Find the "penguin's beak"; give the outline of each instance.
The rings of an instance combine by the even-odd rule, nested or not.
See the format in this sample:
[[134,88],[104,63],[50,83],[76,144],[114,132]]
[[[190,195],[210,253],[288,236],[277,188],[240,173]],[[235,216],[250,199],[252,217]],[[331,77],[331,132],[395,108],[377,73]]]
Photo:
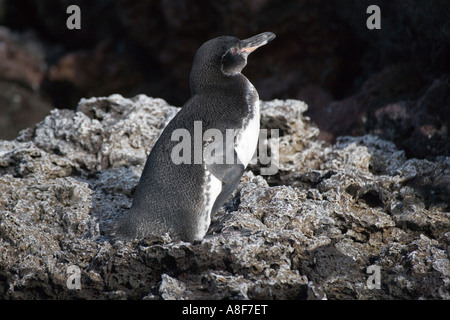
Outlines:
[[266,44],[272,40],[276,37],[274,33],[270,32],[266,32],[262,33],[247,39],[241,40],[241,53],[249,54],[258,48]]

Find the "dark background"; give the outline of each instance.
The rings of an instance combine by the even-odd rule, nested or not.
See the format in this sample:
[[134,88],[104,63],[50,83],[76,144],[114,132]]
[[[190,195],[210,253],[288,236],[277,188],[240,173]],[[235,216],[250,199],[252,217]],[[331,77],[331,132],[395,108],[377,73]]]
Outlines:
[[[301,99],[309,104],[308,114],[321,130],[320,138],[332,142],[340,135],[357,135],[372,133],[392,141],[410,157],[427,158],[449,155],[450,99],[450,0],[392,0],[388,1],[344,0],[289,1],[277,0],[216,1],[160,0],[115,1],[111,0],[0,0],[0,61],[0,138],[13,139],[20,130],[41,121],[52,108],[75,109],[80,98],[120,93],[128,98],[141,93],[161,98],[179,107],[189,98],[189,74],[195,50],[204,42],[218,35],[232,35],[242,39],[268,30],[278,35],[276,39],[251,55],[244,73],[258,89],[261,99]],[[81,10],[81,30],[66,29],[67,6],[77,4]],[[368,30],[366,9],[373,3],[381,8],[381,30]]]

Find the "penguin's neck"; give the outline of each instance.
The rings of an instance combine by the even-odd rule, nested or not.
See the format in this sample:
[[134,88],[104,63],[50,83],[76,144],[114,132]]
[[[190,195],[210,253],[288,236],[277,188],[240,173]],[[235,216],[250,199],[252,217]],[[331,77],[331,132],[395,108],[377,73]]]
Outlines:
[[190,76],[190,83],[191,95],[193,96],[197,94],[213,94],[222,91],[226,92],[227,91],[241,87],[242,88],[246,88],[249,82],[249,81],[243,74],[239,72],[231,74],[232,73],[225,73],[221,70],[212,66],[208,66],[208,68],[203,68],[199,70],[192,69]]

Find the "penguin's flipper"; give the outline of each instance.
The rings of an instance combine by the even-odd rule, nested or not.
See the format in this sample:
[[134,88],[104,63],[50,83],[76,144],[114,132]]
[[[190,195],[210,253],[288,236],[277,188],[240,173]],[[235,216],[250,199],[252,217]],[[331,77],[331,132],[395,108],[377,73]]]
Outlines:
[[[227,149],[224,145],[221,149],[220,145],[211,152],[211,149],[205,149],[204,157],[206,168],[211,174],[222,182],[222,189],[215,201],[211,211],[211,219],[220,208],[233,193],[237,188],[246,167],[241,162],[234,148]],[[227,151],[232,151],[232,154],[227,154]]]
[[239,163],[234,164],[207,164],[206,167],[211,173],[213,175],[221,181],[222,181],[222,189],[220,193],[217,197],[214,203],[213,207],[211,211],[211,219],[214,215],[226,201],[233,193],[237,188],[245,169],[244,165]]
[[222,189],[220,193],[217,197],[214,203],[213,207],[211,211],[211,219],[214,215],[233,193],[237,188],[244,171],[244,167],[242,164],[238,164],[230,165],[225,164],[223,165],[213,165],[211,171],[212,174],[217,177],[222,181]]
[[225,150],[219,149],[220,150],[215,150],[214,155],[208,154],[204,154],[206,166],[207,170],[211,173],[224,184],[229,184],[235,182],[235,180],[239,181],[245,169],[244,165],[241,163],[235,150],[233,149],[233,154],[231,159],[226,157]]
[[237,180],[238,183],[244,172],[245,167],[241,164],[211,164],[205,166],[211,174],[212,174],[224,184],[231,184]]

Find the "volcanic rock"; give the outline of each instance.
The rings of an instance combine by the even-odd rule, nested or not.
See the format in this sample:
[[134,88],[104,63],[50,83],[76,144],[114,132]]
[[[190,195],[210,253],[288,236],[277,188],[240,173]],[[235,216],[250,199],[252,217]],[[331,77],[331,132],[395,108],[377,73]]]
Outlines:
[[[298,100],[261,101],[261,128],[279,129],[279,136],[269,136],[267,142],[279,170],[272,176],[261,176],[262,165],[255,160],[244,175],[236,192],[216,215],[205,238],[197,243],[174,242],[166,236],[129,242],[117,241],[108,237],[108,226],[131,206],[133,193],[147,156],[161,131],[179,109],[160,99],[140,95],[130,100],[113,94],[109,97],[81,99],[76,111],[56,109],[34,128],[25,130],[13,141],[0,141],[0,296],[6,299],[356,299],[449,299],[450,283],[449,245],[450,241],[450,158],[442,157],[434,161],[407,158],[393,143],[372,135],[357,137],[343,136],[333,145],[318,140],[319,130],[304,114],[308,105]],[[369,285],[369,266],[379,266],[380,283],[374,287]],[[79,277],[81,289],[74,289],[69,283],[74,275]],[[80,270],[79,274],[71,274],[69,270]]]

